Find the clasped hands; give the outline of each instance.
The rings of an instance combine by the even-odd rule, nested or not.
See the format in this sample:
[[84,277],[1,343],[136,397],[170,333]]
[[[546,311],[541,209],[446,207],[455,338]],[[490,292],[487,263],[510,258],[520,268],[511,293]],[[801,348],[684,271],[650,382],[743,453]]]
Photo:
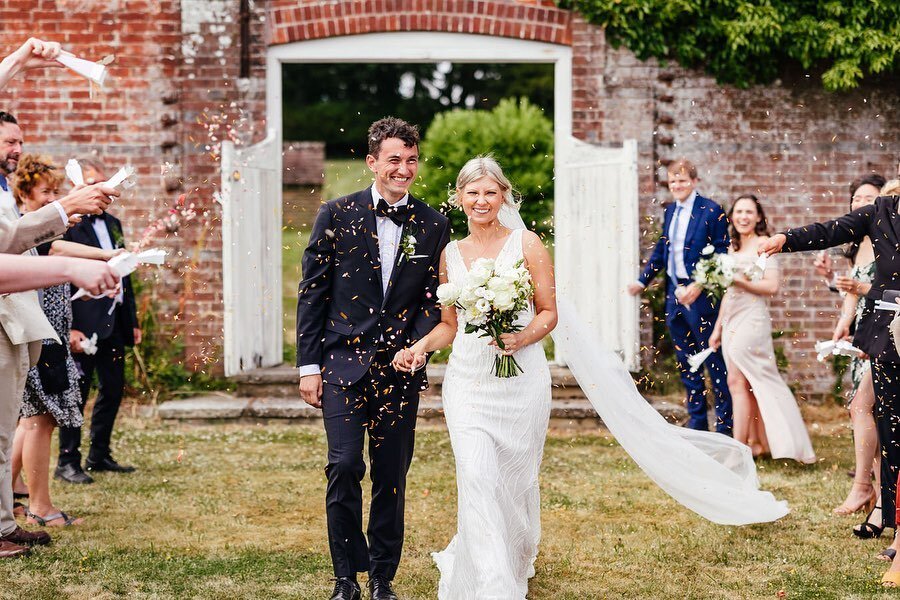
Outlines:
[[415,345],[408,348],[404,348],[398,351],[391,363],[396,371],[412,373],[424,366],[427,361],[427,357],[426,353],[419,350]]

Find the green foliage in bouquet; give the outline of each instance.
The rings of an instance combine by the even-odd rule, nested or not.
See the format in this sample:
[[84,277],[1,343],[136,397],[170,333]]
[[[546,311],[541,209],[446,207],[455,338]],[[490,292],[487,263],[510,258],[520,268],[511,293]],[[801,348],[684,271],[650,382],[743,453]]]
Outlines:
[[462,211],[449,207],[447,199],[461,167],[470,159],[478,155],[491,154],[498,162],[522,199],[521,215],[529,228],[543,236],[552,231],[553,199],[553,123],[540,108],[524,99],[503,99],[493,110],[454,110],[438,115],[429,127],[421,146],[422,161],[419,173],[419,182],[412,192],[449,215],[455,239],[467,235],[466,219]]
[[559,6],[576,10],[590,22],[604,27],[607,38],[615,48],[623,44],[643,60],[654,57],[663,61],[674,60],[686,67],[703,69],[719,82],[744,88],[758,84],[767,84],[782,76],[786,68],[802,69],[818,76],[827,91],[855,89],[863,79],[879,74],[896,73],[900,65],[900,2],[893,0],[726,0],[712,2],[699,0],[558,0]]

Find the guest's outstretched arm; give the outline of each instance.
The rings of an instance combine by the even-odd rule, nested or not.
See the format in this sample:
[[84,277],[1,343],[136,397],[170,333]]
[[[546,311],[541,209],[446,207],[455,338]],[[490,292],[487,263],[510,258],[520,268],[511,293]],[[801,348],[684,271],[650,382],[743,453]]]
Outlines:
[[825,249],[847,243],[861,240],[870,233],[873,227],[877,209],[875,204],[858,209],[831,221],[815,223],[801,227],[791,229],[773,236],[759,246],[758,253],[770,255],[780,252],[798,252]]

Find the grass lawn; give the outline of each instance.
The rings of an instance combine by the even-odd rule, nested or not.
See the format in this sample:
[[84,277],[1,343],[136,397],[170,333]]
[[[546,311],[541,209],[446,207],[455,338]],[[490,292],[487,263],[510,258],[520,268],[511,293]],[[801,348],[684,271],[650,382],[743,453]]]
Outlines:
[[[318,426],[280,425],[187,426],[124,418],[115,441],[118,459],[140,467],[134,475],[100,474],[94,486],[52,486],[59,507],[88,520],[82,527],[54,531],[54,545],[37,550],[30,559],[0,562],[0,598],[210,598],[327,598],[331,577],[324,518],[324,435]],[[788,598],[893,598],[898,594],[883,592],[877,582],[885,566],[872,557],[886,542],[852,539],[848,530],[861,516],[837,518],[830,513],[850,484],[845,472],[853,462],[850,440],[841,409],[806,409],[820,463],[810,468],[772,460],[759,463],[763,486],[789,501],[794,511],[779,523],[739,528],[713,525],[686,511],[653,485],[611,438],[597,434],[552,433],[548,440],[542,473],[543,539],[530,599],[639,598],[774,598],[782,589]],[[455,485],[451,448],[445,430],[425,428],[418,433],[417,449],[409,478],[406,545],[396,587],[404,599],[436,598],[437,572],[428,554],[446,545],[455,530]]]

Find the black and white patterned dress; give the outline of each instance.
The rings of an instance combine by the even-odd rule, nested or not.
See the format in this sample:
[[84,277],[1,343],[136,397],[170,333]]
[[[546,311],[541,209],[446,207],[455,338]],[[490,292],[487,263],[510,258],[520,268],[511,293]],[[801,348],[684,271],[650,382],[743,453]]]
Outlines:
[[[78,383],[79,374],[68,345],[69,337],[72,321],[72,313],[70,297],[71,291],[68,283],[43,289],[41,296],[41,303],[43,311],[62,342],[65,352],[66,371],[68,375],[69,387],[61,393],[45,393],[36,367],[32,367],[29,371],[22,405],[20,411],[20,419],[45,414],[51,415],[59,427],[80,427],[83,423],[83,417],[79,408],[81,397]],[[56,344],[55,340],[43,340],[43,345]],[[47,249],[39,248],[40,254],[45,254]]]

